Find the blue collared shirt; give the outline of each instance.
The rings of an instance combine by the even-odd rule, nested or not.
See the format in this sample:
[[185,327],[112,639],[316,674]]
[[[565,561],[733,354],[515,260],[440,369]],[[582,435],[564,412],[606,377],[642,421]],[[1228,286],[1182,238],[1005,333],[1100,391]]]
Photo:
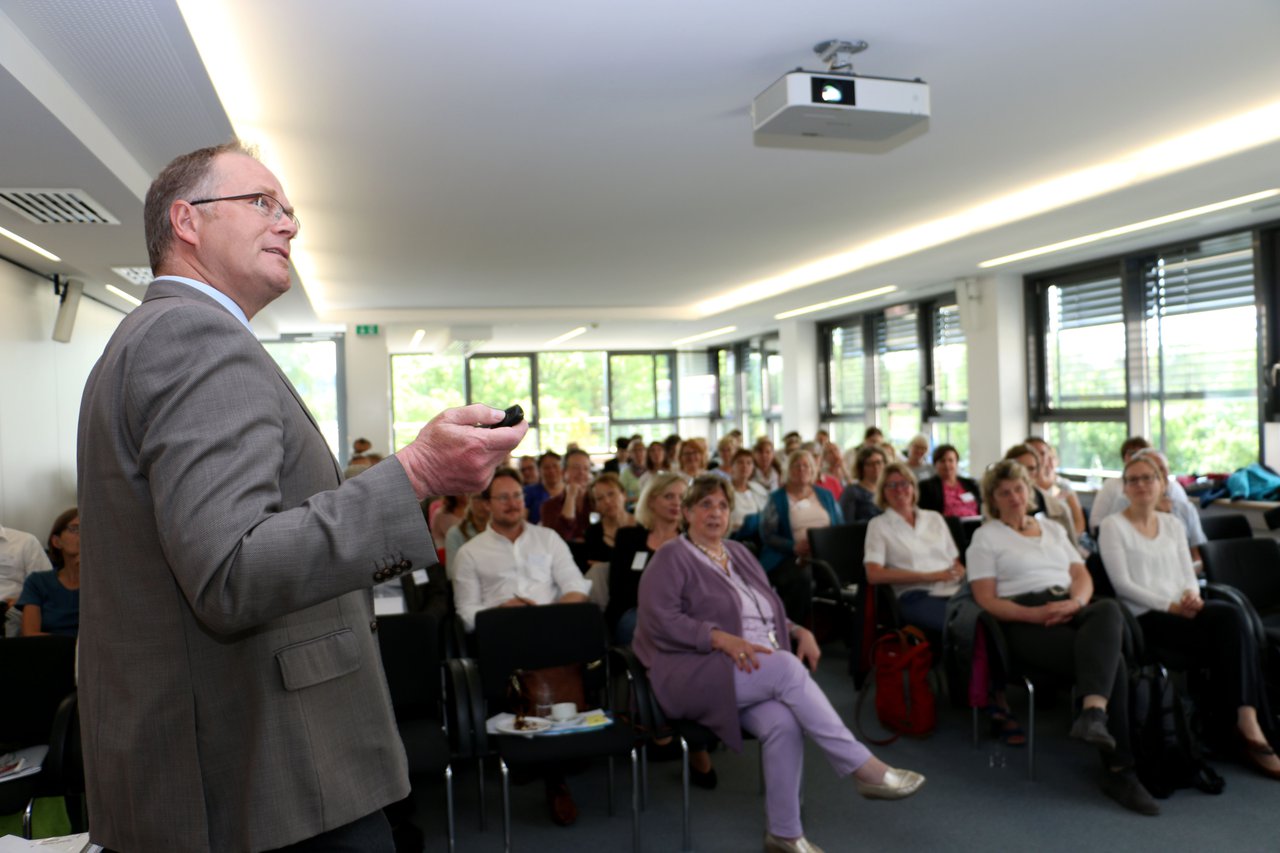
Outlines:
[[157,276],[155,281],[170,280],[182,283],[204,293],[214,299],[225,308],[245,326],[249,331],[253,331],[248,318],[238,304],[224,293],[205,283],[189,278],[172,275]]

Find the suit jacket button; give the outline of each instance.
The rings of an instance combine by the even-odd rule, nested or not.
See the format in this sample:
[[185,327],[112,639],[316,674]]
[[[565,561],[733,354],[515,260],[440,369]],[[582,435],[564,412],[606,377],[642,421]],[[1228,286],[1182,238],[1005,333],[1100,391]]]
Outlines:
[[370,622],[370,628],[371,632],[377,632],[377,622],[376,618]]
[[399,568],[403,570],[407,570],[412,567],[412,563],[407,560],[402,560],[399,565]]

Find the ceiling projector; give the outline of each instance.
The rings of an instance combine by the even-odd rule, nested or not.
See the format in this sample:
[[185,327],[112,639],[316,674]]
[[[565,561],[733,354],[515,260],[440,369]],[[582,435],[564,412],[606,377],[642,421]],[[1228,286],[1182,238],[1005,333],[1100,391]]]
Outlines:
[[827,72],[796,70],[784,75],[755,98],[752,104],[753,128],[757,136],[802,137],[875,142],[888,140],[927,121],[930,113],[929,86],[922,81],[854,75],[848,56],[866,48],[866,42],[831,42],[822,42],[813,49],[830,64]]

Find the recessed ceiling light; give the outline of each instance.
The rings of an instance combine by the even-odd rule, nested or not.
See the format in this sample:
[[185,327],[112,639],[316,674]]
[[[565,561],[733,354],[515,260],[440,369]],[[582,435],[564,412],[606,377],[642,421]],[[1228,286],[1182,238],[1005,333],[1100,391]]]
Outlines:
[[111,284],[104,285],[107,290],[128,302],[136,306],[141,305],[141,300],[131,294],[116,286]]
[[672,341],[673,345],[682,345],[696,342],[726,334],[736,331],[738,327],[736,325],[732,325],[711,330],[703,333],[697,334]]
[[60,262],[61,258],[36,244],[6,229],[0,227],[0,235],[7,238],[32,251],[54,262]]
[[981,262],[978,267],[989,268],[1068,249],[1196,217],[1280,195],[1280,189],[1273,189],[1178,212],[1034,248]]
[[555,346],[584,334],[588,331],[588,326],[580,326],[550,340],[545,342],[544,346]]
[[859,293],[787,311],[774,315],[774,319],[781,320],[819,311],[829,308],[864,300],[897,291],[897,286],[889,285]]
[[419,328],[414,333],[410,341],[409,346],[410,349],[416,349],[422,341],[425,336],[425,329]]

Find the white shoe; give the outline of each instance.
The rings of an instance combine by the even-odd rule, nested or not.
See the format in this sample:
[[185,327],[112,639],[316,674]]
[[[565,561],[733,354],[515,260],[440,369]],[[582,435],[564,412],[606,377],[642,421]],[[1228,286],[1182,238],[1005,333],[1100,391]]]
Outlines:
[[777,837],[767,831],[764,838],[764,853],[825,853],[818,847],[802,836],[794,841],[788,841]]
[[856,780],[856,791],[864,797],[875,799],[901,799],[911,796],[925,783],[925,777],[917,772],[890,767],[886,769],[882,782],[878,784],[866,783],[860,780]]

